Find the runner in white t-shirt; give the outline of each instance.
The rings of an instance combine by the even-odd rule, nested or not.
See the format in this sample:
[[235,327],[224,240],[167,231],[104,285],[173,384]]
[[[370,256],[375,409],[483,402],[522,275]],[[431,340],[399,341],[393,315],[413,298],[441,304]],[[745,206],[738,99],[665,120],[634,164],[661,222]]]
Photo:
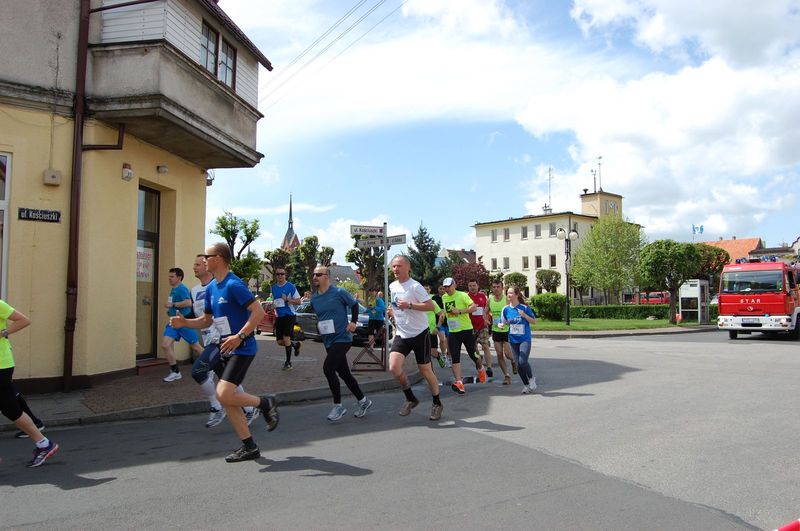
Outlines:
[[405,402],[398,413],[402,416],[407,416],[419,403],[412,390],[403,368],[406,356],[413,350],[420,372],[427,382],[433,398],[430,420],[440,420],[443,409],[440,399],[438,381],[431,368],[430,351],[429,324],[426,312],[432,311],[435,307],[429,295],[420,283],[410,277],[411,262],[405,255],[396,255],[391,262],[391,268],[397,280],[390,285],[390,294],[387,304],[387,315],[395,321],[396,334],[391,345],[389,360],[389,370],[401,386],[406,398]]

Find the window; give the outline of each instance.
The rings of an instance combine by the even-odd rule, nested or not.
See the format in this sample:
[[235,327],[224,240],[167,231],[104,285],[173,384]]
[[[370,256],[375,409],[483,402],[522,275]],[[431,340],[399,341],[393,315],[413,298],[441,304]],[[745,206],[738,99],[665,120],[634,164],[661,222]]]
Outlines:
[[529,269],[529,257],[527,256],[523,256],[522,259],[522,268],[525,270]]
[[218,33],[207,24],[204,21],[202,28],[202,33],[200,45],[200,63],[207,71],[213,75],[217,74],[216,65]]
[[7,246],[8,236],[7,232],[8,224],[9,196],[8,198],[8,184],[10,173],[11,160],[9,155],[0,153],[0,225],[0,265],[0,297],[7,298],[6,285],[7,257]]
[[537,238],[541,238],[541,224],[536,224],[534,227],[534,237]]
[[497,242],[497,229],[492,229],[491,232],[491,242]]
[[551,237],[555,237],[556,235],[556,223],[552,222],[553,223],[549,223],[549,236]]
[[555,254],[551,254],[549,257],[550,267],[552,268],[556,267],[556,256]]
[[503,269],[506,270],[510,269],[510,264],[509,259],[508,257],[504,257],[503,260]]
[[521,231],[521,239],[526,240],[524,239],[528,239],[528,227],[526,226],[522,226]]
[[542,256],[538,255],[540,256],[535,256],[535,268],[537,269],[541,269],[542,267]]
[[508,228],[504,228],[503,231],[503,240],[505,241],[509,241],[510,239],[510,229]]
[[221,48],[220,47],[219,67],[217,76],[220,81],[232,88],[234,87],[235,73],[236,51],[225,39],[222,39]]
[[497,270],[497,260],[496,258],[492,258],[491,261],[491,269],[493,270]]

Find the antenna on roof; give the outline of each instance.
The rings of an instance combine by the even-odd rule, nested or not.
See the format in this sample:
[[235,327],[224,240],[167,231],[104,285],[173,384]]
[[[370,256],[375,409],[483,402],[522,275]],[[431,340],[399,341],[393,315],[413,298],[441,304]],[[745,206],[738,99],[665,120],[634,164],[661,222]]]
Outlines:
[[598,165],[597,174],[599,185],[599,191],[601,192],[603,191],[602,186],[601,168],[602,160],[602,156],[598,156]]
[[593,184],[594,192],[592,193],[597,193],[597,186],[596,171],[595,169],[591,169],[590,171],[592,175],[593,179]]
[[552,200],[551,194],[552,180],[552,167],[548,167],[548,203],[545,203],[543,210],[546,215],[552,213],[552,206],[551,208]]

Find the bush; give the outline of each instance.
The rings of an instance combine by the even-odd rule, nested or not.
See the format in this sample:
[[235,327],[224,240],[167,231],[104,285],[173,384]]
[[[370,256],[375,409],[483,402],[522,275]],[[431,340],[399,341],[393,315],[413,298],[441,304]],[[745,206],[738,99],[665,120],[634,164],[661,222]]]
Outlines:
[[669,315],[669,304],[659,304],[657,305],[609,305],[587,306],[572,306],[570,312],[571,318],[591,318],[614,319],[645,319],[650,316],[660,319],[668,319]]
[[566,296],[556,293],[542,293],[533,297],[531,301],[531,305],[538,316],[553,321],[559,321],[563,320],[566,306]]

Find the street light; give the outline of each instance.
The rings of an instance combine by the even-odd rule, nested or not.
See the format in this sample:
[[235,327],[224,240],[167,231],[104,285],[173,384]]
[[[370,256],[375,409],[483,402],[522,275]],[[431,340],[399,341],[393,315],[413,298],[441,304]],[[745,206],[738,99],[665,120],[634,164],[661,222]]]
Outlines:
[[571,249],[571,242],[577,240],[579,236],[576,230],[572,229],[569,233],[563,228],[558,228],[556,232],[557,239],[564,240],[565,248],[565,262],[566,284],[566,325],[570,325],[570,301],[571,297],[570,288],[570,271]]

